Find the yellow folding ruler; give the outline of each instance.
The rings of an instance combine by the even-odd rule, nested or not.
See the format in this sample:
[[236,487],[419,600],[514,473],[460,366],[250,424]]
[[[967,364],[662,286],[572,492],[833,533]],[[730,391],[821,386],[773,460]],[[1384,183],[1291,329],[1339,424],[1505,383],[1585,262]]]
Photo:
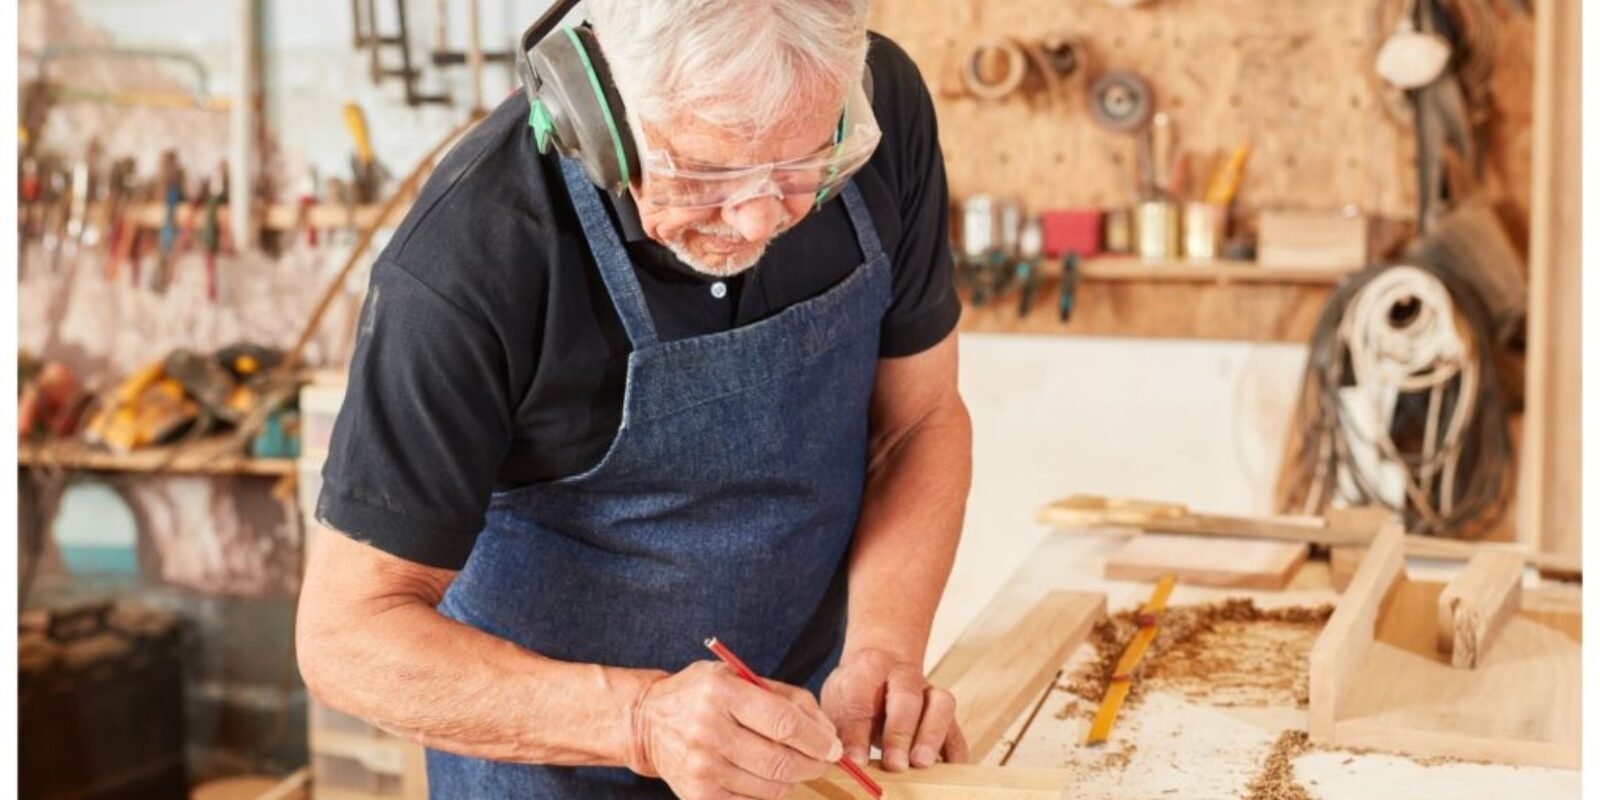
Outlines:
[[1137,618],[1138,630],[1120,658],[1089,731],[1086,744],[1093,745],[1105,742],[1122,705],[1131,688],[1133,672],[1158,634],[1158,620],[1176,583],[1176,575],[1168,574],[1160,579],[1150,598],[1142,607]]

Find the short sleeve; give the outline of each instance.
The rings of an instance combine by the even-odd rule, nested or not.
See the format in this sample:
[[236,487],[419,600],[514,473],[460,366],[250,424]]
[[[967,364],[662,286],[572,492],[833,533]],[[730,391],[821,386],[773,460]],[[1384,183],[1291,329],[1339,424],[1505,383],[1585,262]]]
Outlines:
[[506,352],[488,325],[388,259],[375,264],[350,369],[347,392],[334,427],[316,517],[327,526],[399,557],[432,567],[458,569],[464,566],[482,527],[496,475],[510,447],[513,428]]
[[884,156],[889,159],[888,172],[893,175],[903,232],[892,256],[893,262],[893,300],[881,328],[880,357],[900,357],[918,354],[943,340],[956,327],[962,307],[954,287],[954,270],[949,233],[949,194],[932,98],[914,63],[905,52],[889,39],[874,37],[871,53],[875,84],[886,89],[874,110],[885,124]]

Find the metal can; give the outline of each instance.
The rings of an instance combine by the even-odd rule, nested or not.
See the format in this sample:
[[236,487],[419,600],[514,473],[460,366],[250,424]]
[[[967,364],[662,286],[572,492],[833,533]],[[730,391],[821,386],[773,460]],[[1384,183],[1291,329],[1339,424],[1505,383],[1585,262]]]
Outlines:
[[1152,261],[1172,260],[1178,257],[1180,242],[1180,231],[1178,210],[1174,204],[1166,201],[1142,201],[1137,208],[1136,232],[1138,241],[1137,252],[1141,259]]
[[1134,249],[1132,225],[1132,218],[1129,210],[1124,208],[1107,209],[1104,214],[1104,227],[1103,236],[1104,250],[1109,253],[1120,254],[1130,253]]
[[1184,207],[1183,220],[1183,254],[1188,259],[1198,261],[1210,261],[1216,259],[1226,235],[1227,210],[1225,206],[1190,200]]

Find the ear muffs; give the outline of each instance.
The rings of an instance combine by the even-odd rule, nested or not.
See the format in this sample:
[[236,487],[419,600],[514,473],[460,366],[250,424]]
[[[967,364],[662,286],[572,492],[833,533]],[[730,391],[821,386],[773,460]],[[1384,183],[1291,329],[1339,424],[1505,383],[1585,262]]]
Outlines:
[[[593,183],[608,190],[621,191],[639,176],[639,160],[624,109],[593,31],[587,27],[568,27],[551,36],[556,24],[576,6],[578,0],[562,0],[554,4],[524,32],[518,54],[517,65],[530,105],[529,123],[541,155],[553,147],[562,155],[579,161]],[[873,93],[871,68],[863,70],[863,88],[870,104]],[[843,114],[836,129],[835,144],[841,142],[850,122]],[[819,191],[816,201],[821,202],[827,194]]]
[[530,43],[546,21],[544,17],[525,33],[519,68],[530,103],[529,122],[541,154],[554,147],[558,152],[581,163],[589,177],[597,186],[619,192],[638,176],[636,150],[623,108],[592,30],[586,27],[568,27]]

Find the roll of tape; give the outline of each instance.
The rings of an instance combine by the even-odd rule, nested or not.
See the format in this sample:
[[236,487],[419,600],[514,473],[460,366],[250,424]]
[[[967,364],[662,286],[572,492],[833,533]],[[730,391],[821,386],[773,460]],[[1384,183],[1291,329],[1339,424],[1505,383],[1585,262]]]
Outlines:
[[[1000,99],[1012,94],[1020,87],[1027,74],[1028,57],[1022,47],[1009,37],[996,36],[983,39],[976,44],[966,60],[962,73],[963,84],[972,95],[986,99]],[[981,70],[982,62],[996,52],[1004,57],[1005,70],[999,80],[991,81],[984,77]]]
[[1138,75],[1124,71],[1110,71],[1101,75],[1094,83],[1089,94],[1089,110],[1095,121],[1103,127],[1114,132],[1125,133],[1136,131],[1143,127],[1151,115],[1153,107],[1153,93],[1148,83]]

